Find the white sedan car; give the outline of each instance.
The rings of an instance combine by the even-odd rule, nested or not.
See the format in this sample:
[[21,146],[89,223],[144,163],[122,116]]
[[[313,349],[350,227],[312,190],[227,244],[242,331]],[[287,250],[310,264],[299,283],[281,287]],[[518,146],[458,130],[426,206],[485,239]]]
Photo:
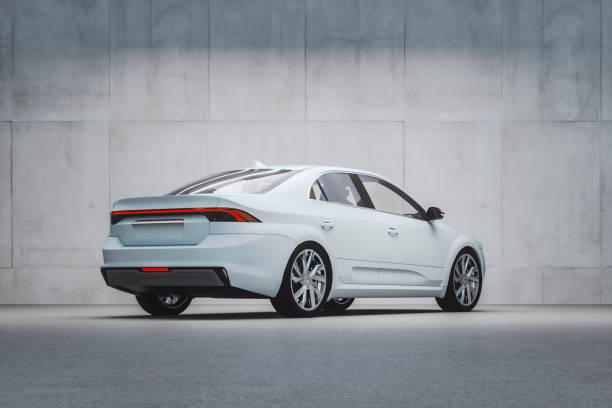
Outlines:
[[343,311],[358,297],[434,297],[444,311],[468,311],[474,308],[480,296],[485,269],[482,245],[474,239],[451,228],[441,220],[443,214],[436,206],[426,210],[389,179],[364,171],[331,167],[297,166],[272,167],[260,165],[256,167],[219,173],[190,184],[164,196],[125,199],[115,202],[110,217],[110,231],[103,250],[104,262],[101,271],[108,286],[134,294],[144,310],[154,315],[177,315],[186,309],[193,297],[269,298],[275,309],[284,316],[299,317],[312,316],[322,311]]

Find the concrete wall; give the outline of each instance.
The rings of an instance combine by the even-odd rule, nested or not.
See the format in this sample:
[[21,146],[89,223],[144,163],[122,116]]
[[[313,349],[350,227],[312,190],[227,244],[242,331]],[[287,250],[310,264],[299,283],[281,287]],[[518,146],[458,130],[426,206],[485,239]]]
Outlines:
[[446,210],[448,222],[480,238],[485,245],[489,270],[481,300],[486,303],[612,303],[612,0],[430,0],[170,0],[0,0],[0,303],[100,303],[132,301],[130,297],[105,287],[98,271],[111,201],[131,195],[160,194],[206,173],[251,164],[255,158],[268,163],[306,163],[351,166],[376,171],[399,182],[424,206],[437,205]]

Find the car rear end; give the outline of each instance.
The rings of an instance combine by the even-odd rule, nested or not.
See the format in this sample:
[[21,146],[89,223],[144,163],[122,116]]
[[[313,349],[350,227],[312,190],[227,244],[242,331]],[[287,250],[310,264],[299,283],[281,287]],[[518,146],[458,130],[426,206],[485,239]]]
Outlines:
[[278,291],[286,261],[297,244],[294,240],[279,232],[275,225],[273,213],[261,209],[269,198],[263,194],[258,195],[237,193],[227,194],[181,194],[181,190],[165,196],[136,198],[121,200],[114,204],[110,217],[110,232],[103,249],[104,264],[100,270],[108,286],[134,294],[161,292],[181,293],[190,296],[235,297],[274,297]]

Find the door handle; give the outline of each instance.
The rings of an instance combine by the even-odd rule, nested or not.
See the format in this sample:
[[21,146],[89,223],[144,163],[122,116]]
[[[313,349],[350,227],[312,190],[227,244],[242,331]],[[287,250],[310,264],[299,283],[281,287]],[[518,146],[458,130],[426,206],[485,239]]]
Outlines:
[[328,231],[333,229],[334,227],[334,223],[331,221],[326,220],[321,222],[321,228],[324,230]]
[[396,237],[399,233],[399,231],[394,227],[388,227],[387,229],[387,233],[392,237]]

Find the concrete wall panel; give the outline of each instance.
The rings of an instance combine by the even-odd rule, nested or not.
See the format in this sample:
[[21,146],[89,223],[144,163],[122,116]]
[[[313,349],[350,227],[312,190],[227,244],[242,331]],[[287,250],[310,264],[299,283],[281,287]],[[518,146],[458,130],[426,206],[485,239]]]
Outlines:
[[109,52],[108,45],[109,27],[108,0],[83,1],[75,0],[25,0],[13,2],[14,27],[13,40],[13,65],[19,68],[12,71],[14,118],[20,120],[96,120],[108,118],[109,93]]
[[601,292],[601,304],[612,304],[612,267],[602,269]]
[[103,123],[54,122],[20,122],[13,124],[13,264],[17,267],[27,266],[66,267],[99,266],[101,262],[101,248],[108,230],[108,176],[108,126]]
[[0,268],[12,266],[12,203],[11,180],[11,124],[8,122],[0,122]]
[[162,195],[204,176],[206,171],[206,124],[185,122],[117,122],[112,125],[110,140],[110,203],[122,198],[152,195]]
[[405,58],[406,120],[486,120],[501,118],[502,90],[501,74],[502,70],[501,35],[501,0],[496,0],[456,2],[452,0],[430,1],[408,0],[406,7],[406,51]]
[[495,267],[491,267],[487,266],[486,272],[479,302],[479,304],[501,304],[503,297],[505,288],[504,287],[504,280],[503,276],[504,272],[501,268]]
[[601,266],[606,267],[612,266],[612,122],[604,122],[602,125],[600,154],[601,162],[601,249]]
[[364,0],[307,0],[307,65],[306,93],[308,118],[315,120],[397,120],[403,117],[404,45],[404,2],[397,0],[368,1]]
[[106,287],[105,283],[98,268],[79,268],[70,267],[66,268],[18,268],[14,269],[13,286],[13,299],[15,303],[26,304],[101,304],[108,303],[110,288]]
[[584,123],[514,123],[504,125],[502,148],[502,193],[503,261],[505,266],[581,267],[599,267],[600,250],[599,155],[599,125]]
[[503,288],[502,298],[501,300],[503,304],[539,304],[543,303],[544,295],[544,284],[543,271],[540,269],[526,268],[505,268],[502,276]]
[[309,137],[308,160],[310,164],[339,166],[367,170],[383,175],[401,186],[403,182],[402,166],[403,156],[403,147],[402,124],[395,122],[368,122],[356,123],[348,122],[346,123],[309,123]]
[[602,43],[601,45],[602,49],[601,53],[602,63],[602,89],[601,93],[602,99],[602,116],[603,120],[612,120],[612,0],[601,0],[602,6],[602,14],[601,18],[602,24]]
[[111,55],[110,64],[111,108],[112,118],[124,120],[207,120],[208,88],[208,2],[196,0],[142,0],[134,1],[112,0],[111,5]]
[[501,255],[501,189],[500,185],[501,127],[499,123],[405,123],[405,183],[408,193],[426,209],[430,206],[438,206],[446,213],[445,218],[451,226],[480,240],[485,247],[488,265],[500,267]]
[[12,119],[12,30],[12,0],[0,0],[0,34],[0,120]]
[[541,0],[503,1],[503,55],[504,60],[503,75],[503,100],[505,118],[521,120],[598,120],[600,116],[600,4],[599,0],[574,1],[570,0],[553,1]]
[[255,159],[267,164],[306,164],[308,151],[307,128],[304,122],[214,122],[210,124],[208,156],[208,173],[252,166]]
[[555,269],[545,268],[543,272],[544,280],[544,303],[549,304],[599,304],[601,295],[601,281],[602,273],[600,269]]
[[256,119],[263,120],[304,119],[304,25],[305,19],[304,2],[296,0],[211,0],[210,87],[211,119]]
[[14,303],[13,296],[13,269],[9,268],[0,268],[0,304],[10,304]]

